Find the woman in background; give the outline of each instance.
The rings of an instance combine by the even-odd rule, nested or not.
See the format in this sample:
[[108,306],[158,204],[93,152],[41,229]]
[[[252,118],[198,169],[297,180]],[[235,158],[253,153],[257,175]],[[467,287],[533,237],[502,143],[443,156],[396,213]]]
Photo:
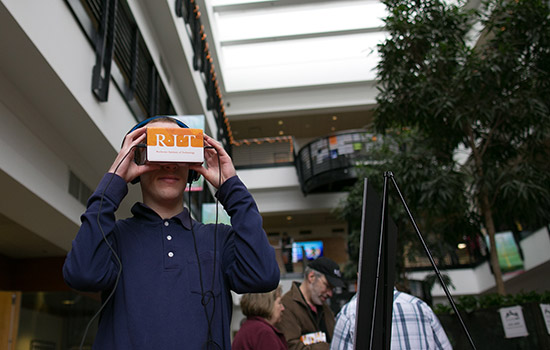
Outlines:
[[284,307],[281,302],[282,290],[280,285],[276,289],[268,293],[256,293],[244,294],[241,299],[240,305],[243,313],[247,318],[233,339],[232,350],[287,350],[288,348],[284,336],[274,325],[280,320]]

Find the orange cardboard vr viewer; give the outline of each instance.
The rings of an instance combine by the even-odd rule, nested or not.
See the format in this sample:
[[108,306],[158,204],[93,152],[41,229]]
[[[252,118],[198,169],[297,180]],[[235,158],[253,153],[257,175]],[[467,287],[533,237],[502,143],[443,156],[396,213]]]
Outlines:
[[193,163],[202,163],[204,160],[204,141],[202,129],[182,128],[148,127],[146,133],[147,133],[146,162],[170,162]]

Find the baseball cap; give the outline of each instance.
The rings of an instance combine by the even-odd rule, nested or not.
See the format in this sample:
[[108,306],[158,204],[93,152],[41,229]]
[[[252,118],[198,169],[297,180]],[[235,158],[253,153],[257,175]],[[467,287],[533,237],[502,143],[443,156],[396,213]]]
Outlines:
[[343,287],[344,283],[341,278],[341,272],[338,264],[332,260],[326,257],[319,257],[308,264],[308,267],[321,273],[324,274],[327,280],[332,286],[337,287]]

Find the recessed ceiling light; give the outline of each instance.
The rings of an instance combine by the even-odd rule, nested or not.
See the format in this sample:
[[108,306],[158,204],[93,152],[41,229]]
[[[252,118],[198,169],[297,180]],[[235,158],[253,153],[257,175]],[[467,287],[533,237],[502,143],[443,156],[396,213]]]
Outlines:
[[335,131],[337,129],[335,127],[331,127],[331,131]]
[[284,122],[281,120],[279,120],[278,123],[278,125],[283,125]]
[[332,117],[333,122],[334,121],[338,119],[339,118],[335,115],[333,116]]
[[284,135],[284,131],[280,130],[279,133],[279,135]]
[[288,221],[290,221],[294,218],[293,217],[289,215],[289,216],[286,217],[287,222]]
[[457,245],[458,249],[464,249],[466,248],[466,244],[464,243],[460,243]]

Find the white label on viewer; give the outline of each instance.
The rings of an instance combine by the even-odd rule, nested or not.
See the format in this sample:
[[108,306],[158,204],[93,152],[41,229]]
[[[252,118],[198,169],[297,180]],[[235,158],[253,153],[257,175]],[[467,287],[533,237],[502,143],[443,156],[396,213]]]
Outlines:
[[151,127],[147,129],[147,161],[156,162],[175,162],[202,163],[204,159],[204,143],[202,129],[176,128]]

